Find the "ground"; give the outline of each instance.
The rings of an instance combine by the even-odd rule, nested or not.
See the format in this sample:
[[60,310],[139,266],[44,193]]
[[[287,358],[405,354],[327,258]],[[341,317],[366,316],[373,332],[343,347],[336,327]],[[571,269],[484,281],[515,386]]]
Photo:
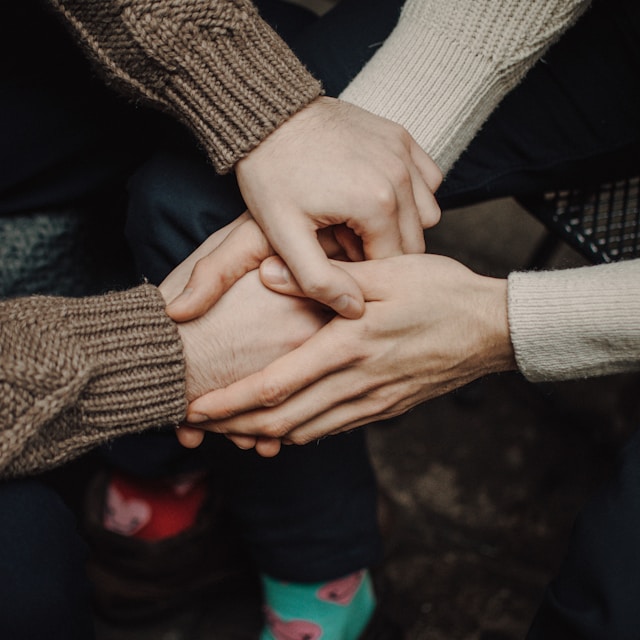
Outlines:
[[[386,581],[385,609],[405,628],[407,640],[515,640],[523,637],[545,587],[559,565],[576,512],[612,466],[616,451],[640,421],[637,375],[549,385],[532,385],[516,373],[488,377],[459,391],[424,404],[398,420],[369,427],[370,448],[385,501],[385,528],[387,555],[382,571]],[[463,210],[446,212],[440,227],[427,235],[429,251],[458,257],[469,266],[489,275],[500,276],[526,265],[544,230],[511,200],[501,200]],[[235,597],[214,601],[210,599],[176,615],[141,626],[125,628],[98,621],[98,640],[240,640],[255,637],[257,614],[254,600]],[[582,260],[566,248],[560,251],[549,266],[564,267],[581,264]]]

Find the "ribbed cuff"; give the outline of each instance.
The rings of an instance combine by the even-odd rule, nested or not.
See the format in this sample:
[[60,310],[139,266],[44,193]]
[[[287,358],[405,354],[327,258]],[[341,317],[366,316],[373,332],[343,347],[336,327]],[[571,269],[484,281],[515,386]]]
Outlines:
[[341,98],[403,125],[446,174],[499,102],[521,79],[529,68],[585,8],[589,0],[540,0],[540,2],[466,0],[454,3],[443,0],[407,0],[396,28],[370,61],[342,94]]
[[282,123],[321,94],[321,86],[274,31],[259,16],[250,0],[225,0],[177,3],[171,0],[49,0],[61,13],[75,30],[78,37],[112,82],[124,92],[145,100],[168,112],[187,125],[201,142],[218,172],[225,173]]
[[508,308],[510,332],[519,369],[531,382],[571,379],[640,370],[640,259],[629,262],[576,269],[542,272],[512,273],[508,279]]
[[376,114],[402,124],[445,174],[507,91],[499,82],[496,71],[487,60],[462,46],[449,35],[436,32],[419,20],[405,25],[403,29],[394,31],[376,55],[340,96],[344,100],[355,104]]
[[190,51],[189,67],[169,76],[163,95],[178,116],[187,124],[200,140],[218,172],[225,173],[287,119],[310,103],[322,93],[322,87],[272,29],[260,19],[256,19],[231,38],[222,37],[201,43]]
[[144,285],[124,292],[80,301],[68,308],[69,332],[85,345],[87,356],[92,365],[93,375],[79,403],[83,424],[86,429],[137,431],[147,428],[180,423],[186,412],[185,385],[185,368],[181,342],[176,326],[164,312],[165,302],[156,287]]

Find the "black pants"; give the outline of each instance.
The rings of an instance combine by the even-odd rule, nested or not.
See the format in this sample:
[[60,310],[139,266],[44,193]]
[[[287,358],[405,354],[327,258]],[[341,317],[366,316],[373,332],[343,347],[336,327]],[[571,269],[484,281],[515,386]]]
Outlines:
[[[439,194],[443,207],[454,206],[492,197],[539,190],[560,182],[593,179],[605,171],[638,167],[638,97],[637,10],[632,2],[602,2],[592,14],[587,15],[500,106],[449,175]],[[576,527],[565,566],[551,588],[532,629],[530,638],[635,638],[640,625],[636,594],[640,580],[637,534],[640,515],[640,480],[634,470],[640,468],[640,454],[635,439],[623,453],[617,476],[585,510]],[[0,564],[5,589],[0,604],[0,620],[13,620],[16,639],[38,637],[61,638],[88,637],[85,593],[78,556],[81,548],[72,527],[66,525],[68,515],[55,496],[45,489],[38,500],[30,499],[33,489],[14,483],[0,493],[0,509],[13,528],[3,527]],[[395,24],[401,3],[384,0],[345,0],[320,21],[307,21],[297,37],[286,35],[309,66],[324,81],[329,95],[338,95]],[[238,462],[238,510],[247,521],[262,522],[262,532],[284,530],[267,521],[281,517],[285,510],[263,499],[269,491],[284,491],[302,506],[285,526],[302,525],[315,509],[313,502],[306,504],[286,482],[286,476],[273,472],[270,461],[253,459],[227,445],[214,455]],[[141,265],[157,271],[148,274],[155,280],[214,229],[198,227],[205,218],[196,216],[172,236],[167,263],[158,262],[158,249],[166,244],[166,236],[147,225],[145,237],[135,247]],[[77,631],[66,631],[65,622],[49,624],[53,611],[41,617],[28,614],[21,601],[27,585],[45,584],[47,593],[55,591],[58,598],[56,613],[63,620],[76,622]],[[330,470],[325,460],[306,461],[314,452],[287,459],[288,473],[305,473],[309,468]],[[343,439],[348,445],[328,442],[319,457],[331,456],[334,448],[346,447],[345,466],[363,451],[356,439]],[[215,186],[216,201],[238,201],[231,179],[226,187]],[[47,550],[56,561],[38,563],[36,550]],[[273,19],[284,30],[298,24],[276,15]],[[133,240],[142,238],[142,230],[132,218],[130,229]],[[371,479],[364,476],[362,495],[370,495]],[[14,518],[17,494],[24,515]],[[255,477],[269,478],[268,489],[255,482]],[[267,539],[255,541],[275,549],[278,545]],[[53,544],[50,531],[58,531],[60,541]],[[370,515],[371,504],[357,500]],[[332,466],[341,472],[338,455]],[[44,630],[32,630],[39,619]],[[322,485],[323,475],[317,474],[316,485]],[[178,144],[171,154],[186,150]],[[54,524],[39,527],[50,518]],[[137,456],[138,471],[144,466]],[[159,451],[156,462],[167,452]],[[314,532],[308,529],[300,539]]]
[[576,520],[564,562],[558,575],[547,589],[541,606],[527,636],[528,640],[637,640],[640,636],[640,518],[640,433],[637,432],[620,454],[615,474],[597,494],[593,496]]
[[0,484],[0,510],[2,521],[0,528],[0,623],[2,637],[13,640],[34,640],[38,638],[50,638],[54,640],[87,640],[93,637],[93,625],[89,600],[89,589],[84,572],[85,546],[76,529],[75,519],[56,492],[37,481],[16,481]]

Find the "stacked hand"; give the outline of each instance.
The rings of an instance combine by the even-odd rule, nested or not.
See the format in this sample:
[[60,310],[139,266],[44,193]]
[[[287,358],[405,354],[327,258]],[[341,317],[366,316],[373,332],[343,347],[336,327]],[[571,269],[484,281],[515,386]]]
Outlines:
[[[365,311],[361,318],[353,321],[336,316],[301,346],[249,377],[207,394],[191,403],[187,417],[189,422],[209,431],[263,437],[256,446],[259,452],[270,456],[277,451],[277,439],[299,444],[381,419],[393,417],[428,399],[440,395],[488,373],[516,368],[507,323],[506,281],[477,275],[456,261],[436,255],[420,255],[354,263],[340,263],[358,284],[365,296]],[[261,268],[263,280],[277,291],[298,295],[302,292],[281,260],[271,257]]]
[[[272,292],[261,284],[257,270],[240,277],[218,303],[197,319],[177,325],[183,344],[186,366],[186,400],[192,400],[214,389],[222,388],[262,368],[301,344],[318,330],[330,317],[325,307],[307,299],[291,297]],[[184,286],[198,257],[212,250],[228,234],[229,228],[211,236],[195,253],[172,272],[159,287],[166,300],[171,300]],[[191,447],[199,445],[203,437],[203,431],[183,428],[178,431],[178,437],[183,445]],[[237,445],[247,449],[255,445],[255,437],[233,437]],[[264,442],[261,447],[268,452],[269,444]]]
[[[489,371],[511,366],[504,284],[477,276],[455,262],[424,254],[423,229],[438,223],[440,212],[433,194],[441,182],[441,172],[402,127],[338,100],[320,98],[287,121],[236,166],[238,182],[250,212],[214,236],[181,266],[170,287],[165,285],[169,315],[179,322],[186,344],[200,341],[189,336],[212,332],[223,337],[215,355],[204,360],[203,344],[192,356],[197,364],[188,366],[190,393],[204,394],[190,405],[188,420],[199,427],[228,434],[241,446],[255,446],[262,455],[276,454],[281,440],[299,443],[396,414]],[[261,265],[263,279],[275,291],[288,295],[288,303],[260,291],[257,275],[245,275]],[[227,327],[243,314],[263,322],[274,308],[274,322]],[[198,444],[202,435],[191,428],[180,430],[183,444]],[[240,364],[224,367],[218,359],[226,349]],[[497,302],[497,310],[486,315],[468,311],[478,301],[484,312]],[[328,319],[320,310],[329,308],[339,314],[307,341]],[[487,359],[491,344],[501,340],[501,352]],[[275,337],[272,351],[260,346],[269,334]],[[289,307],[297,295],[304,299],[295,310]],[[328,260],[332,255],[362,263]],[[292,340],[282,340],[283,326]],[[277,350],[282,357],[268,363]],[[254,339],[258,356],[252,358]]]
[[328,260],[318,238],[317,230],[330,228],[350,259],[375,259],[410,253],[424,253],[423,229],[438,223],[440,213],[434,194],[443,176],[436,165],[401,126],[349,104],[332,98],[319,98],[280,126],[236,166],[236,173],[242,194],[252,216],[264,233],[260,239],[255,226],[240,225],[216,253],[198,263],[186,286],[189,294],[174,301],[168,312],[175,320],[184,321],[204,313],[242,273],[257,267],[261,259],[274,252],[281,256],[291,270],[305,295],[330,307],[345,317],[358,318],[364,310],[362,292],[349,274]]

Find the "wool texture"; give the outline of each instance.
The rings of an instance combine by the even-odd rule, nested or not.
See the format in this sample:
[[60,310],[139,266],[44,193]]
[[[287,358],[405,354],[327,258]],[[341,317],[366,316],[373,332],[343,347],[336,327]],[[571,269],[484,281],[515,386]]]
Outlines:
[[640,259],[612,264],[542,272],[518,272],[510,274],[508,284],[508,302],[510,331],[519,370],[531,381],[574,379],[627,372],[640,371]]
[[144,101],[168,113],[186,125],[201,143],[218,172],[226,173],[282,123],[321,94],[321,86],[282,40],[260,17],[254,5],[248,0],[180,0],[49,0],[65,19],[98,68],[117,89],[135,99]]
[[164,312],[164,300],[156,287],[144,285],[127,291],[83,298],[32,296],[0,303],[0,441],[0,477],[19,476],[53,467],[117,436],[150,428],[178,424],[185,416],[185,369],[181,342],[176,326]]
[[403,125],[446,174],[502,99],[524,76],[531,67],[543,54],[575,21],[590,4],[589,0],[537,0],[533,3],[517,0],[407,0],[395,29],[383,45],[339,97]]

